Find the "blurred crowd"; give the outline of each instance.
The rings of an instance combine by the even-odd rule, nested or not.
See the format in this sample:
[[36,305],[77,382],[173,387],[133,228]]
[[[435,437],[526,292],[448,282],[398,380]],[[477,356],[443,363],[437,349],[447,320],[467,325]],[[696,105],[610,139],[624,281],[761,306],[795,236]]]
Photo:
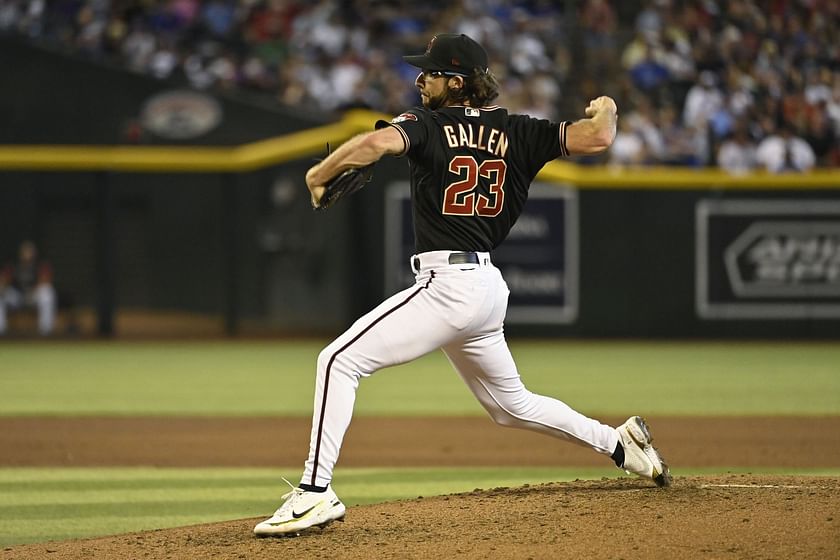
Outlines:
[[[634,20],[635,37],[623,48],[620,57],[621,71],[632,110],[623,120],[613,153],[614,160],[623,163],[661,162],[688,165],[716,164],[736,174],[760,168],[775,172],[807,170],[815,166],[837,166],[840,162],[837,139],[840,134],[840,43],[836,40],[840,18],[840,3],[828,0],[732,0],[684,2],[670,1],[649,2]],[[607,5],[602,1],[587,4]]]
[[0,33],[14,34],[163,79],[184,79],[197,88],[266,96],[281,104],[322,112],[364,106],[394,115],[419,102],[413,83],[416,70],[400,61],[403,54],[422,52],[434,32],[462,32],[485,45],[505,93],[499,102],[514,111],[551,119],[578,118],[590,98],[604,93],[616,97],[620,110],[620,129],[607,161],[614,165],[669,164],[691,166],[719,165],[737,174],[761,167],[776,172],[840,165],[840,70],[838,66],[840,3],[833,0],[587,0],[560,2],[545,0],[459,0],[442,4],[399,0],[0,0]]

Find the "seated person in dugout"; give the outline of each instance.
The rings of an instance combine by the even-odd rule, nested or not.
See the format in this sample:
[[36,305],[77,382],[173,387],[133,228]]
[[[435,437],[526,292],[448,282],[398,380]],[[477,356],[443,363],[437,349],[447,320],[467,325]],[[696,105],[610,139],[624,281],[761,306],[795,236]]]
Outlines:
[[26,308],[34,308],[37,312],[37,323],[39,335],[48,335],[52,333],[55,322],[57,302],[56,293],[52,283],[52,269],[48,262],[39,260],[36,245],[31,241],[24,241],[20,246],[18,260],[5,266],[0,273],[0,336],[7,332],[9,312]]

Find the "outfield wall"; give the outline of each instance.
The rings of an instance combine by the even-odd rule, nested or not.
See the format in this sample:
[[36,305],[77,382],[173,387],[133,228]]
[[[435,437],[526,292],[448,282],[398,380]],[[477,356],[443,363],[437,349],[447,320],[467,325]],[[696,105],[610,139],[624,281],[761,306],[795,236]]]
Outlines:
[[[184,311],[223,316],[229,333],[237,332],[242,321],[286,331],[334,333],[405,282],[406,258],[411,251],[410,225],[406,219],[405,200],[394,194],[407,180],[406,161],[389,158],[378,166],[373,183],[356,197],[325,213],[311,212],[302,175],[327,141],[336,144],[369,127],[379,115],[351,111],[340,122],[235,147],[18,145],[0,147],[0,247],[4,259],[12,257],[20,238],[34,238],[53,262],[58,287],[79,305],[97,308],[100,334],[114,334],[114,314],[124,307]],[[507,331],[523,335],[702,337],[840,337],[840,172],[823,170],[806,175],[729,177],[717,170],[649,169],[612,170],[554,162],[539,175],[534,197],[511,238],[495,255],[513,290]]]

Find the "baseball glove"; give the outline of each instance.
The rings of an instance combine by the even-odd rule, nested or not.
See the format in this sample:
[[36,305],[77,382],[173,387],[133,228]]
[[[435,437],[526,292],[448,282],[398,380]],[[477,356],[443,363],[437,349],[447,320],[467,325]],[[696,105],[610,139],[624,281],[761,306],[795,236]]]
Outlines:
[[[373,168],[375,164],[372,163],[362,167],[349,169],[343,172],[332,179],[325,185],[325,190],[315,210],[324,210],[332,206],[341,199],[358,191],[366,185],[370,180],[372,176]],[[329,143],[327,149],[329,155]]]

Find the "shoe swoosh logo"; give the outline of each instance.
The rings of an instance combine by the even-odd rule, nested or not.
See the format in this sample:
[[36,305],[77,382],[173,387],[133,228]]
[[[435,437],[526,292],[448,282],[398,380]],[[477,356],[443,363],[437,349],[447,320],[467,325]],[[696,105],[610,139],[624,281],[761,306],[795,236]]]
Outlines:
[[316,505],[311,507],[307,509],[302,512],[298,513],[293,510],[292,513],[292,517],[295,519],[299,519],[303,517],[317,506],[317,503]]

